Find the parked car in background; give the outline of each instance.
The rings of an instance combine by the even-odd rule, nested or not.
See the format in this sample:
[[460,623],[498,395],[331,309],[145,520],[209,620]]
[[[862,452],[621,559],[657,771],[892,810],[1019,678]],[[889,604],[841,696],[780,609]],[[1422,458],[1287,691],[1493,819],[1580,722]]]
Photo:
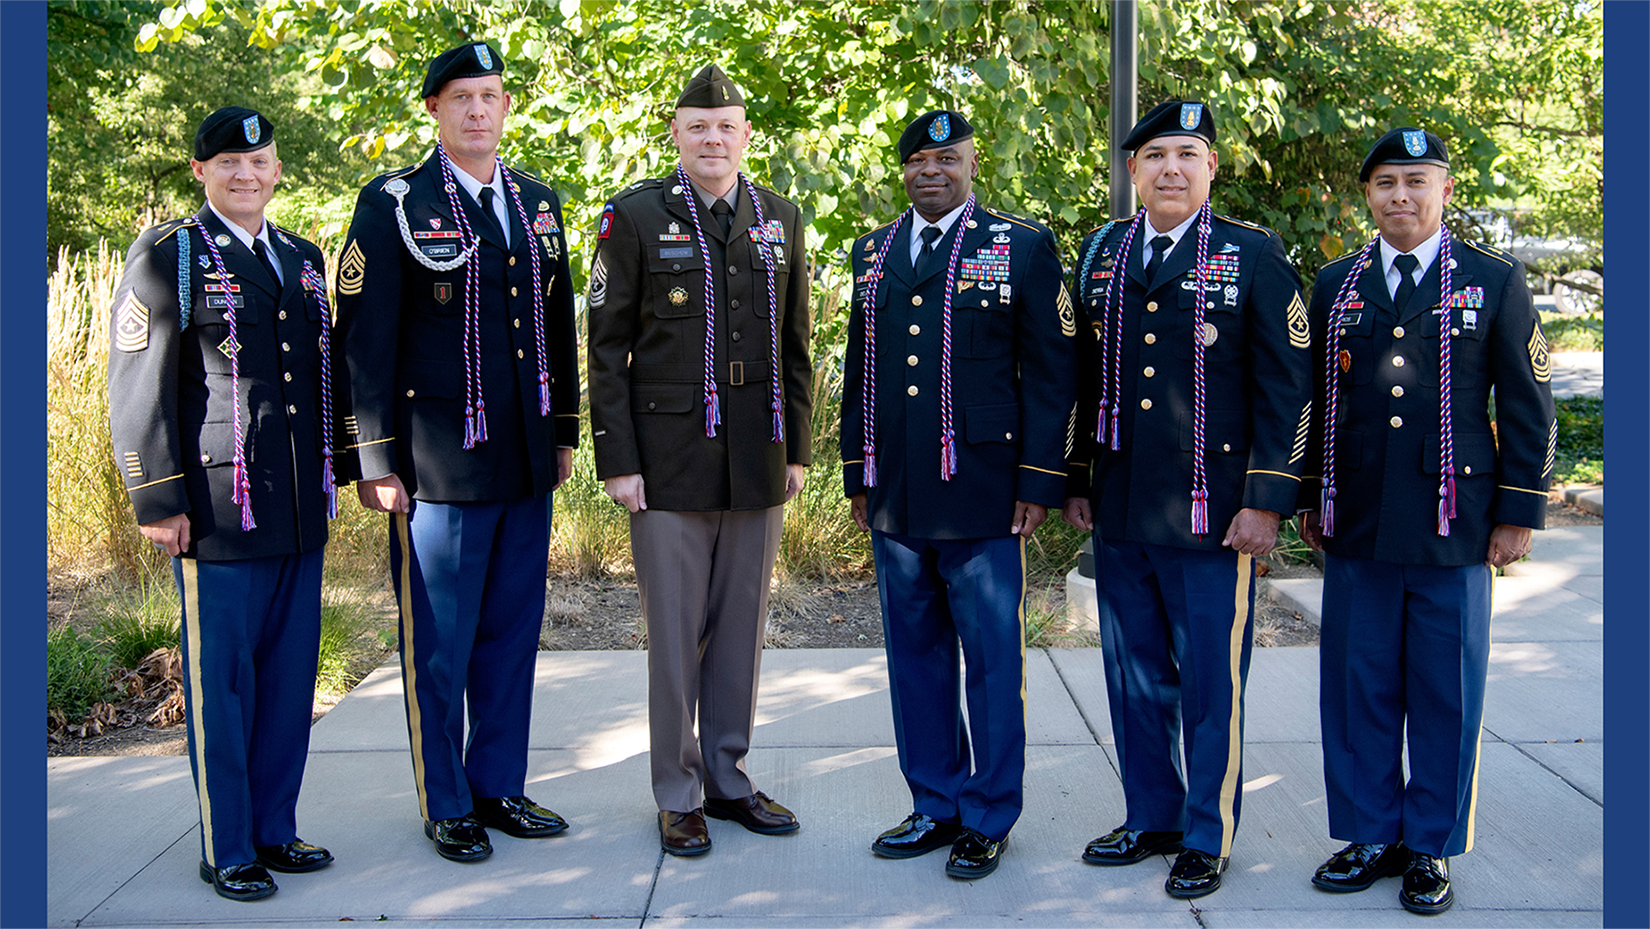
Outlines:
[[1518,212],[1492,208],[1478,208],[1456,212],[1457,228],[1474,238],[1511,253],[1529,268],[1531,289],[1538,293],[1551,293],[1558,312],[1577,314],[1602,311],[1603,281],[1600,243],[1576,237],[1547,237],[1526,233],[1518,227]]

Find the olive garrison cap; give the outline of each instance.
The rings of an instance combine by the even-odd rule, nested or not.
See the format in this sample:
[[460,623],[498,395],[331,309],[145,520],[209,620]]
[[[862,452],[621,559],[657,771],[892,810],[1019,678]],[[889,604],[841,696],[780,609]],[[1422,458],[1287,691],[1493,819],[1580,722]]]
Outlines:
[[902,133],[898,142],[899,159],[902,164],[918,151],[949,145],[973,137],[975,131],[964,115],[957,111],[939,110],[925,113],[909,124]]
[[675,103],[675,107],[716,108],[728,106],[745,107],[745,102],[739,89],[716,64],[708,64],[689,79]]
[[1385,164],[1430,164],[1449,168],[1448,150],[1441,138],[1431,132],[1411,127],[1399,127],[1388,132],[1377,141],[1363,161],[1359,175],[1359,183],[1366,183],[1376,167]]
[[194,141],[194,159],[204,161],[222,152],[240,153],[258,150],[272,143],[275,133],[273,124],[254,110],[238,106],[227,106],[214,111],[203,120],[198,129]]
[[1156,106],[1137,122],[1120,146],[1122,150],[1134,152],[1156,138],[1164,136],[1195,136],[1203,139],[1212,147],[1216,139],[1216,130],[1212,114],[1204,103],[1193,101],[1169,100]]
[[431,61],[428,67],[420,95],[422,99],[438,95],[445,84],[452,80],[502,74],[504,70],[504,60],[497,50],[485,42],[475,42],[458,46],[445,52]]

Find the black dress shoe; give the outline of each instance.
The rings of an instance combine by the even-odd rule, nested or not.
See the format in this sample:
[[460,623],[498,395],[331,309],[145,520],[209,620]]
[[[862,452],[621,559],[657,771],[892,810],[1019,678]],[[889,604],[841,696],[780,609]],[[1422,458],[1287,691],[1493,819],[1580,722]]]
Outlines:
[[458,862],[472,862],[484,859],[491,855],[493,850],[485,829],[469,815],[460,817],[424,822],[424,834],[435,843],[437,853],[445,859]]
[[1139,862],[1156,854],[1180,851],[1183,833],[1178,831],[1138,831],[1119,826],[1110,832],[1090,842],[1083,853],[1082,860],[1092,865],[1109,866],[1127,865]]
[[203,861],[199,866],[199,873],[202,880],[213,885],[215,892],[220,896],[230,900],[246,902],[265,898],[276,892],[277,886],[265,868],[257,864],[239,864],[214,869]]
[[662,850],[674,856],[690,857],[704,854],[711,850],[711,842],[702,809],[689,812],[660,811],[659,816]]
[[968,880],[981,878],[992,873],[997,869],[1006,840],[994,840],[971,828],[964,828],[953,845],[946,867],[946,873],[951,877]]
[[1345,893],[1364,891],[1379,879],[1402,874],[1409,863],[1409,852],[1401,843],[1387,844],[1352,843],[1337,852],[1318,868],[1312,879],[1314,885],[1325,891]]
[[1170,896],[1182,899],[1195,899],[1211,894],[1221,886],[1223,872],[1228,868],[1229,858],[1215,856],[1193,849],[1185,849],[1178,855],[1164,888]]
[[1447,859],[1414,852],[1408,868],[1404,873],[1400,901],[1406,910],[1423,915],[1436,915],[1449,909],[1453,903],[1453,894],[1449,880]]
[[567,821],[554,812],[537,804],[524,795],[502,798],[473,798],[474,810],[471,817],[484,827],[494,828],[515,838],[537,838],[557,835],[569,829]]
[[300,839],[283,845],[255,847],[257,862],[269,870],[286,873],[304,873],[317,870],[330,864],[335,859],[327,849],[307,843]]
[[923,814],[913,812],[897,826],[882,833],[871,845],[872,852],[880,857],[892,859],[904,859],[918,857],[940,848],[951,846],[958,836],[961,828],[956,824],[940,822]]
[[766,835],[788,834],[798,831],[800,825],[793,812],[774,801],[763,792],[759,791],[750,796],[740,799],[726,799],[706,797],[703,808],[704,814],[712,818],[737,822],[751,832]]

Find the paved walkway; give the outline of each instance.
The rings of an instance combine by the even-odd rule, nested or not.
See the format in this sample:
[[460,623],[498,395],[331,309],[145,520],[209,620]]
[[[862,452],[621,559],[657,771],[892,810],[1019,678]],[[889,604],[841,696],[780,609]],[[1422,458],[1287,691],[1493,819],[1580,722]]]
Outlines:
[[[875,859],[867,845],[910,809],[893,745],[884,658],[878,650],[771,650],[766,653],[751,773],[761,787],[798,811],[805,826],[792,837],[761,837],[712,821],[713,852],[687,861],[660,854],[648,780],[643,652],[547,652],[539,656],[528,792],[573,820],[569,835],[535,842],[496,836],[494,857],[476,865],[449,864],[434,855],[417,819],[398,673],[380,668],[316,725],[299,816],[302,837],[330,847],[338,863],[312,875],[277,875],[281,892],[255,905],[222,901],[198,880],[197,812],[186,758],[64,758],[48,762],[48,919],[53,926],[221,925],[278,926],[385,920],[390,924],[549,926],[571,918],[612,920],[606,925],[735,929],[782,924],[805,929],[857,926],[1413,927],[1418,919],[1398,908],[1396,880],[1356,895],[1321,894],[1308,883],[1313,869],[1340,845],[1326,836],[1317,711],[1317,649],[1255,649],[1248,702],[1244,816],[1224,889],[1200,901],[1175,901],[1162,893],[1169,857],[1118,870],[1087,867],[1077,857],[1088,840],[1121,822],[1123,805],[1098,649],[1029,652],[1027,805],[997,874],[972,884],[946,878],[943,853],[904,862]],[[1451,862],[1458,904],[1428,927],[1600,926],[1603,920],[1602,528],[1585,527],[1543,532],[1528,570],[1496,581],[1495,635],[1485,724],[1475,850]]]

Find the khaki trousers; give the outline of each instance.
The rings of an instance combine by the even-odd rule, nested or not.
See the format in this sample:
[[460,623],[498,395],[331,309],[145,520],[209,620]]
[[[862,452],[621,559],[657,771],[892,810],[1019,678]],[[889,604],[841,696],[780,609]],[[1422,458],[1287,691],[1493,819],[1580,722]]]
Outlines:
[[751,511],[681,512],[645,510],[630,515],[630,532],[640,600],[648,635],[650,749],[653,792],[659,809],[682,812],[700,808],[704,796],[736,800],[756,792],[743,763],[751,742],[770,578],[782,530],[783,506]]

